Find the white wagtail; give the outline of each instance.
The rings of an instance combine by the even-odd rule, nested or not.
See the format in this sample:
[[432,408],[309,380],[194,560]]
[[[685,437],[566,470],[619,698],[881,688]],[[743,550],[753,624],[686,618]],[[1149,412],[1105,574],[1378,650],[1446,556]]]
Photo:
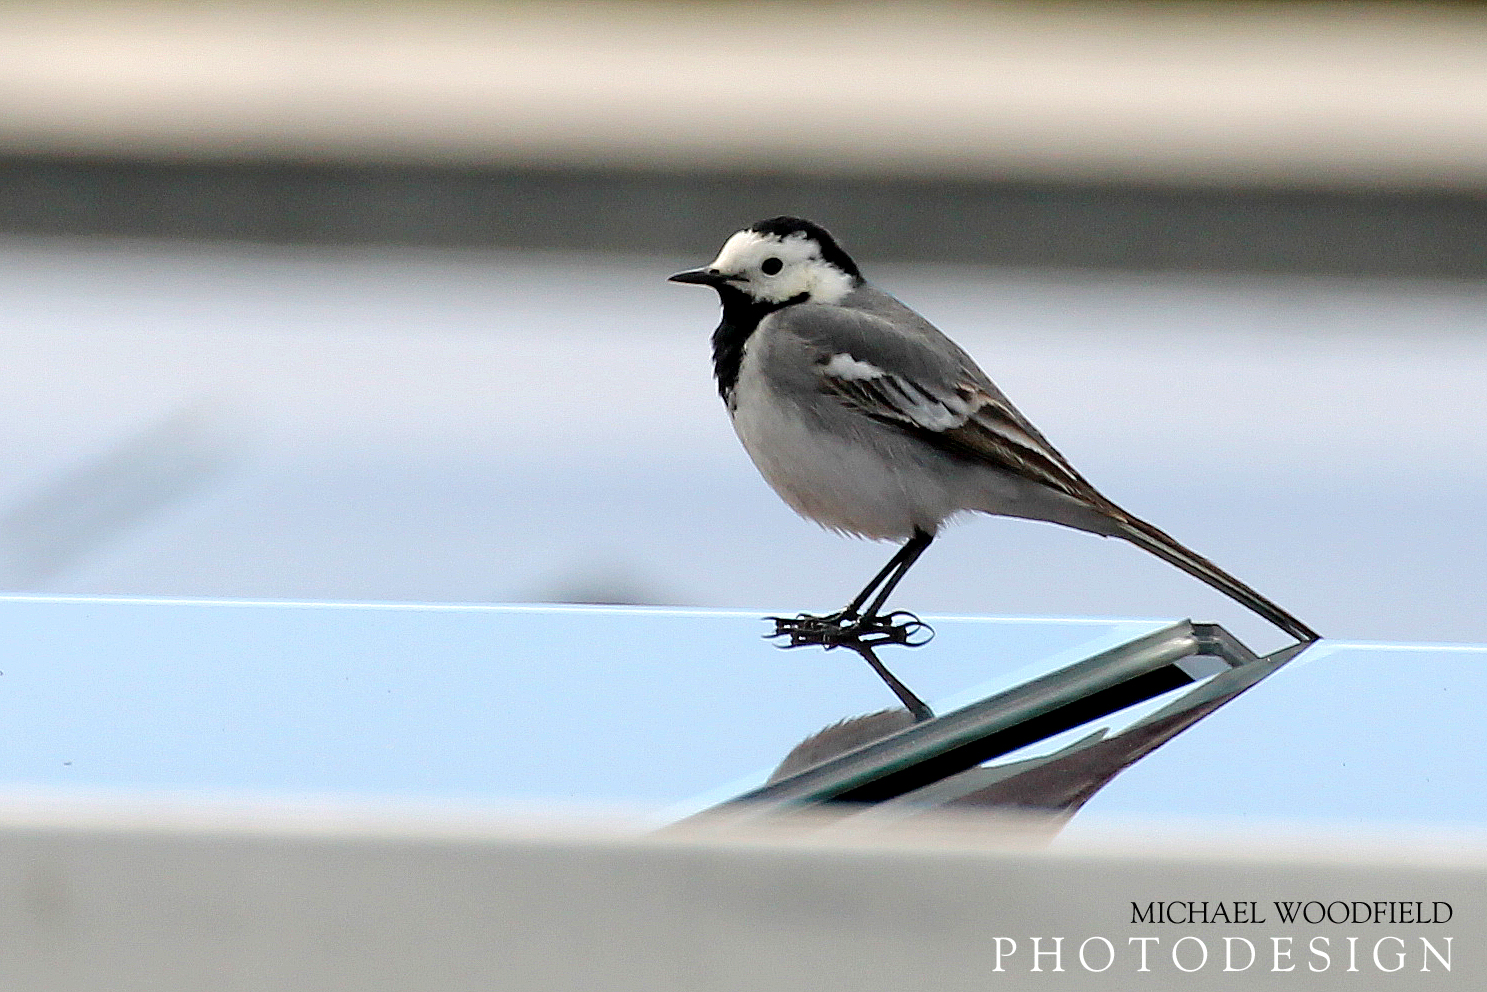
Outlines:
[[795,511],[835,531],[882,540],[904,540],[902,548],[845,609],[832,615],[773,619],[791,647],[810,644],[857,649],[898,690],[869,649],[884,643],[915,644],[927,628],[909,613],[880,613],[892,591],[950,517],[969,511],[1046,521],[1105,536],[1121,537],[1198,578],[1303,642],[1319,636],[1295,617],[1160,530],[1116,506],[1089,484],[1000,391],[965,352],[916,312],[863,279],[857,265],[826,230],[807,220],[786,216],[761,221],[731,236],[709,266],[674,274],[669,281],[713,286],[721,297],[722,319],[712,338],[715,377],[739,438],[766,481]]

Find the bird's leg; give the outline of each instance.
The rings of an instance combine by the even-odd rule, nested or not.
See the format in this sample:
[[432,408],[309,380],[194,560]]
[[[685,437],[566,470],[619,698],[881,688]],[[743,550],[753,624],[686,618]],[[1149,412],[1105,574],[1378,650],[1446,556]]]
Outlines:
[[856,645],[852,649],[857,651],[902,702],[917,722],[933,719],[934,713],[921,699],[891,673],[876,656],[870,646]]
[[[829,649],[840,646],[858,651],[889,643],[916,646],[926,643],[934,632],[915,616],[901,611],[883,615],[879,612],[894,589],[933,540],[933,534],[917,530],[887,564],[843,610],[827,616],[804,614],[792,618],[768,617],[777,625],[770,637],[787,637],[789,642],[780,646],[790,648],[814,645]],[[870,599],[871,603],[864,612],[863,607]]]
[[[933,540],[933,535],[922,532],[918,532],[903,546],[898,557],[903,559],[896,570],[883,583],[872,603],[863,615],[863,620],[870,620],[878,617],[889,596]],[[865,589],[848,609],[853,610],[860,609],[861,603],[866,597]]]
[[[889,590],[898,583],[904,573],[929,544],[928,539],[919,544],[919,533],[901,546],[890,560],[843,610],[832,616],[844,618],[857,618],[863,605],[875,591],[884,585]],[[883,598],[880,596],[876,604],[880,606]]]

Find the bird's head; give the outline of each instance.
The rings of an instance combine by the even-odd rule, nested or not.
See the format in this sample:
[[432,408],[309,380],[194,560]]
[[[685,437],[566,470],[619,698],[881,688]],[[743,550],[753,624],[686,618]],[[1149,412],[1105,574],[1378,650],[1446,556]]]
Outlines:
[[837,303],[861,283],[861,275],[855,263],[824,228],[812,222],[795,217],[781,216],[758,222],[730,237],[709,266],[673,274],[668,281],[713,286],[726,301],[731,294],[740,294],[751,302],[772,307],[799,302]]

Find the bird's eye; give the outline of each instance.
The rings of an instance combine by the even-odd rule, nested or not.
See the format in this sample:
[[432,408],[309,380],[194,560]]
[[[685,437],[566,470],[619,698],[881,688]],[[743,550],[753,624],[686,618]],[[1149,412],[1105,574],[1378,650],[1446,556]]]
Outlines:
[[780,272],[784,266],[782,260],[777,257],[768,257],[760,264],[760,269],[763,274],[771,276]]

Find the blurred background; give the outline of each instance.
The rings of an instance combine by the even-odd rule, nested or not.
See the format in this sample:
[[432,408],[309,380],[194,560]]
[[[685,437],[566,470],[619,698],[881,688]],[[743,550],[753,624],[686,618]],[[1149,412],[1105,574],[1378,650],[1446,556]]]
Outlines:
[[[796,610],[837,608],[891,552],[798,521],[765,487],[736,443],[709,377],[713,294],[663,283],[667,273],[708,261],[727,234],[761,217],[797,212],[831,227],[872,278],[950,332],[1096,485],[1336,638],[1487,641],[1483,564],[1487,554],[1487,9],[1472,4],[1285,4],[432,3],[331,0],[321,3],[5,4],[0,15],[0,587],[7,591],[338,600],[649,603]],[[1184,616],[1220,621],[1264,647],[1277,636],[1198,583],[1131,548],[1042,525],[979,518],[953,529],[903,585],[898,604],[923,613]]]

